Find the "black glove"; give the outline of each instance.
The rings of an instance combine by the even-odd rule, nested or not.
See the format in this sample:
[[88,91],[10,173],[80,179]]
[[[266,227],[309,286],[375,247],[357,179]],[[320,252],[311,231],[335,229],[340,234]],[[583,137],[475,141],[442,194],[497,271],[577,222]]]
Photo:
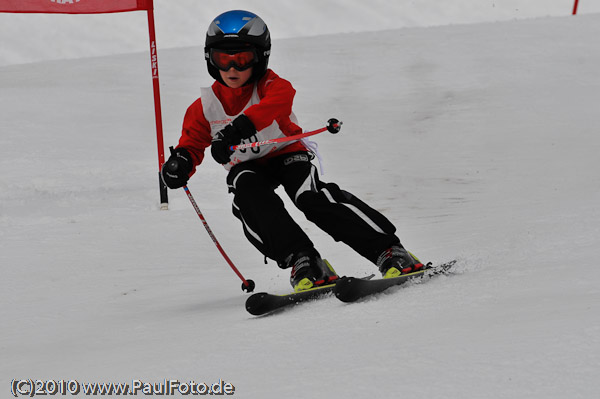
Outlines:
[[256,133],[256,129],[248,117],[243,114],[241,114],[229,124],[215,135],[211,144],[211,154],[216,161],[221,164],[225,164],[230,161],[230,157],[233,152],[229,147],[240,144],[242,140],[252,137]]
[[189,178],[189,175],[193,168],[193,162],[190,153],[184,148],[178,148],[174,150],[173,147],[170,147],[171,156],[169,158],[162,166],[161,173],[162,178],[166,186],[172,189],[183,187],[187,182]]

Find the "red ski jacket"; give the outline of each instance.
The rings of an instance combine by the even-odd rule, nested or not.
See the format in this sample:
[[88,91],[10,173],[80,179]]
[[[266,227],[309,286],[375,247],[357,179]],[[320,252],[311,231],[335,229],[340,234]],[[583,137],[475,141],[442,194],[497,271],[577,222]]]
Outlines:
[[[290,120],[295,91],[290,82],[280,77],[269,68],[266,73],[257,84],[257,92],[260,99],[259,103],[249,107],[243,112],[252,122],[258,131],[270,126],[275,120],[284,134],[288,136],[302,133],[302,129]],[[212,138],[210,125],[203,112],[202,99],[198,98],[187,110],[184,119],[181,137],[177,147],[182,147],[188,150],[193,158],[194,168],[190,175],[195,174],[195,168],[203,161],[205,149],[210,146]],[[216,81],[212,86],[213,91],[228,115],[238,115],[249,102],[255,85],[247,85],[235,90]],[[257,160],[259,162],[264,159],[291,152],[306,150],[305,146],[300,142],[294,142],[278,151],[272,152]]]

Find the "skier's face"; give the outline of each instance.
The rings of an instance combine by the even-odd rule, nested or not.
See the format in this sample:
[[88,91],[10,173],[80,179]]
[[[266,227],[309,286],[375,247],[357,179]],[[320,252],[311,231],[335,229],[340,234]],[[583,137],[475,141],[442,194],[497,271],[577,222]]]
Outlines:
[[235,89],[241,87],[246,84],[252,75],[253,68],[249,68],[243,71],[239,71],[232,67],[227,71],[219,70],[221,77],[227,86]]

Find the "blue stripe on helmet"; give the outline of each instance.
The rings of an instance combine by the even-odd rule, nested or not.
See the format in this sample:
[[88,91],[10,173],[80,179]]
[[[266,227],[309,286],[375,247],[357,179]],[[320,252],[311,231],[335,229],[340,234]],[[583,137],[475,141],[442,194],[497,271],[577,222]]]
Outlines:
[[213,22],[222,30],[224,34],[236,34],[250,21],[257,16],[257,15],[247,11],[239,10],[232,10],[224,13],[215,18]]

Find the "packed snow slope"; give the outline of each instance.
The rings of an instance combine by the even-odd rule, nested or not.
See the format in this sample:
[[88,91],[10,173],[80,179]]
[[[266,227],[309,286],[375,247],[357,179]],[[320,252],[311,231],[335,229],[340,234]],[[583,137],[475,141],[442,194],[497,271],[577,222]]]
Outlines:
[[[455,274],[397,289],[349,306],[329,297],[270,317],[252,318],[243,308],[247,295],[212,243],[182,190],[170,191],[170,211],[159,211],[155,133],[147,51],[117,56],[0,67],[0,271],[0,389],[8,394],[12,378],[77,380],[81,382],[162,382],[165,378],[210,383],[223,379],[235,386],[235,397],[246,398],[520,398],[593,398],[597,393],[600,358],[599,178],[600,15],[568,17],[275,40],[270,65],[297,88],[295,111],[305,129],[320,128],[330,116],[344,120],[342,133],[316,135],[325,164],[324,181],[334,181],[384,213],[396,224],[403,244],[426,261],[460,260]],[[288,272],[268,263],[245,241],[238,221],[231,215],[224,170],[208,158],[188,184],[218,239],[240,270],[257,283],[257,291],[288,292]],[[166,146],[176,144],[185,109],[199,94],[199,88],[210,84],[200,46],[161,51],[160,59]],[[376,269],[343,245],[332,240],[294,210],[294,215],[341,274],[362,276]]]
[[[158,49],[198,45],[203,42],[206,29],[213,18],[226,10],[235,9],[251,10],[263,18],[276,38],[306,37],[326,34],[371,31],[409,27],[488,22],[551,16],[565,16],[571,14],[575,0],[454,0],[441,2],[437,0],[368,0],[277,0],[154,0]],[[58,59],[97,56],[148,50],[147,17],[143,11],[116,14],[90,15],[0,14],[0,36],[2,43],[0,54],[0,65]],[[578,9],[578,14],[600,13],[600,2],[593,0],[581,0]]]

